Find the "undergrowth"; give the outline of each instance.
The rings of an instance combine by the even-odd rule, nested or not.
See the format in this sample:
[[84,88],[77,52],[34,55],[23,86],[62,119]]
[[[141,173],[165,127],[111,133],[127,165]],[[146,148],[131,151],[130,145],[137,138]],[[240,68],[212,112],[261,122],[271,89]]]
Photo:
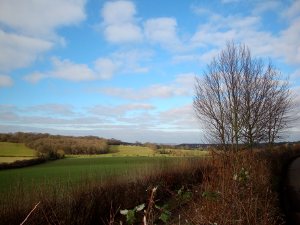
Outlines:
[[212,152],[211,157],[200,160],[192,160],[187,163],[180,163],[175,168],[151,174],[133,181],[112,180],[102,184],[95,182],[88,182],[80,187],[76,187],[70,192],[64,194],[63,198],[48,197],[42,192],[36,191],[36,202],[31,201],[31,205],[21,201],[12,201],[10,205],[2,206],[0,212],[1,224],[20,224],[32,210],[34,206],[38,205],[23,224],[107,224],[111,225],[118,224],[141,224],[145,225],[158,224],[232,225],[275,225],[284,224],[285,219],[280,206],[279,193],[283,170],[287,162],[300,153],[300,146],[294,145],[271,150],[261,150],[221,153],[223,152]]

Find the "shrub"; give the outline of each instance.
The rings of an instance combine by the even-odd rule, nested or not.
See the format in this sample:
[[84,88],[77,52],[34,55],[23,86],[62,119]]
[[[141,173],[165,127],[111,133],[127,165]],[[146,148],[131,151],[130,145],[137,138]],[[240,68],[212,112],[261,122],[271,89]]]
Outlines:
[[41,157],[38,157],[40,158],[36,158],[27,160],[18,160],[14,162],[10,163],[0,163],[0,170],[5,169],[9,169],[20,168],[24,167],[31,166],[39,164],[46,162],[46,159]]

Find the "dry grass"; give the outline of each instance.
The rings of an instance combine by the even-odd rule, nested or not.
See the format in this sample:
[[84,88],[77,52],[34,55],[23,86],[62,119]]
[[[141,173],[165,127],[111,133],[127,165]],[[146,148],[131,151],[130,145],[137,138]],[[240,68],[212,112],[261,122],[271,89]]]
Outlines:
[[[278,194],[280,179],[285,164],[293,157],[300,154],[300,146],[289,147],[287,148],[282,148],[268,151],[262,150],[249,152],[229,153],[225,154],[215,153],[210,157],[203,160],[198,159],[180,164],[175,168],[150,174],[142,178],[129,182],[112,180],[100,185],[96,182],[87,182],[80,187],[75,188],[69,193],[65,193],[63,198],[48,197],[41,192],[39,196],[40,205],[28,219],[27,224],[115,224],[126,223],[124,217],[119,213],[119,209],[131,209],[145,202],[147,211],[136,216],[136,224],[158,224],[164,224],[158,219],[159,213],[153,206],[168,204],[171,213],[171,217],[167,224],[223,225],[275,225],[284,224],[283,216],[280,206]],[[34,205],[23,204],[18,200],[9,206],[5,212],[0,215],[3,224],[19,224],[25,217]],[[185,198],[178,192],[183,188],[191,194],[192,198]],[[152,195],[154,187],[158,187],[155,193],[155,199]]]
[[285,223],[284,218],[283,211],[280,204],[280,198],[279,194],[281,186],[281,182],[284,177],[285,167],[293,157],[299,156],[300,150],[300,146],[295,145],[277,148],[270,150],[260,150],[249,152],[245,152],[222,154],[214,154],[212,162],[213,171],[204,172],[203,182],[196,191],[198,193],[188,207],[179,211],[180,219],[174,219],[172,224],[223,225],[231,225],[235,224],[240,225],[276,225]]
[[205,175],[202,184],[197,191],[201,194],[190,204],[189,210],[185,210],[181,212],[184,219],[184,224],[214,224],[221,225],[244,224],[250,225],[255,224],[260,225],[280,224],[281,218],[278,207],[278,199],[276,194],[272,188],[272,176],[270,168],[270,163],[263,159],[257,158],[253,153],[241,153],[237,154],[231,154],[219,156],[215,156],[213,162],[214,171]]

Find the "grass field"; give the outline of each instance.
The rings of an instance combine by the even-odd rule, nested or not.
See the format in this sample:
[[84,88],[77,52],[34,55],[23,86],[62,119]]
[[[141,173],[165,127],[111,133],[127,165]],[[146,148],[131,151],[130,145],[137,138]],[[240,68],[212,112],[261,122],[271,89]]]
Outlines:
[[[124,181],[133,181],[147,177],[180,168],[187,168],[194,159],[201,160],[201,157],[193,157],[207,155],[208,152],[183,150],[168,150],[168,154],[162,154],[147,147],[135,146],[111,146],[112,153],[97,155],[67,155],[66,158],[37,165],[16,169],[0,170],[0,211],[4,216],[20,207],[26,211],[36,202],[46,198],[50,200],[72,203],[75,193],[85,190],[91,190],[95,187],[110,183],[114,184]],[[36,151],[26,148],[23,144],[5,143],[1,142],[0,145],[0,153],[2,162],[33,157]]]
[[178,157],[174,159],[169,157],[95,157],[87,158],[80,157],[82,158],[67,158],[38,165],[19,169],[4,170],[0,171],[0,193],[6,194],[7,191],[12,189],[21,185],[24,190],[30,190],[33,186],[46,185],[54,186],[58,185],[67,186],[70,184],[75,184],[89,180],[100,182],[110,179],[114,179],[122,177],[128,179],[133,179],[150,173],[153,171],[162,170],[168,167],[176,165],[176,163],[183,159]]
[[[32,185],[47,184],[55,185],[58,183],[63,185],[71,183],[76,183],[88,179],[100,181],[116,176],[121,177],[134,178],[149,172],[173,165],[184,156],[204,156],[208,153],[204,151],[180,150],[169,150],[171,154],[160,154],[147,147],[137,146],[121,146],[110,146],[113,153],[97,155],[67,155],[65,159],[55,161],[51,161],[43,164],[18,169],[0,170],[0,192],[4,193],[8,190],[22,183],[22,188],[27,189],[32,187]],[[0,142],[0,162],[12,162],[16,160],[29,159],[35,155],[35,151],[28,148],[23,144]],[[172,156],[180,156],[171,160],[170,157],[175,158]]]
[[163,157],[172,156],[178,156],[182,157],[187,156],[191,157],[192,156],[204,156],[208,154],[208,151],[191,150],[187,150],[175,149],[177,150],[171,149],[166,149],[166,151],[170,154],[161,154],[157,151],[152,150],[148,147],[138,146],[115,145],[114,145],[110,146],[110,150],[112,153],[97,155],[67,155],[67,157],[84,158],[89,157],[118,157],[139,156],[145,156],[149,157],[156,156],[165,156]]
[[[132,180],[174,167],[180,164],[190,161],[192,156],[200,156],[207,155],[207,152],[186,150],[170,150],[170,154],[160,154],[147,147],[135,146],[124,146],[111,146],[113,153],[97,155],[67,155],[66,158],[33,166],[16,169],[0,170],[0,199],[2,198],[2,204],[12,196],[20,196],[25,199],[31,196],[33,190],[41,190],[52,193],[58,190],[65,194],[73,188],[84,184],[99,183],[118,180]],[[29,159],[36,153],[22,144],[6,143],[0,143],[2,157],[0,157],[1,162],[11,162],[15,160]]]
[[23,160],[35,158],[36,154],[36,151],[29,148],[25,146],[25,144],[20,143],[16,143],[0,142],[0,163],[10,163],[19,160]]
[[[34,166],[17,169],[0,170],[0,217],[5,215],[5,217],[21,209],[23,217],[33,205],[42,200],[46,201],[60,202],[59,205],[66,205],[61,207],[67,207],[69,211],[74,201],[79,201],[80,195],[85,192],[92,195],[95,194],[94,188],[107,184],[117,184],[120,182],[126,182],[141,180],[165,172],[180,168],[185,168],[185,165],[189,165],[193,158],[183,157],[147,157],[139,156],[129,157],[109,157],[73,158],[69,158],[48,162]],[[20,224],[20,219],[14,224]],[[196,157],[198,161],[201,157]],[[128,192],[135,191],[130,189]],[[146,186],[144,190],[146,194]]]
[[[108,199],[105,193],[110,194],[116,192],[113,196],[124,195],[126,200],[126,193],[130,194],[128,202],[137,201],[135,198],[147,197],[147,188],[151,186],[148,182],[141,188],[144,183],[153,177],[154,184],[159,185],[161,188],[165,181],[177,180],[178,175],[169,177],[169,172],[174,171],[186,171],[189,166],[196,165],[201,166],[201,157],[147,157],[143,156],[127,157],[121,157],[113,157],[67,158],[33,166],[19,169],[0,170],[0,219],[2,215],[9,220],[16,218],[17,222],[5,224],[19,224],[37,202],[42,201],[43,207],[47,212],[51,213],[52,209],[56,210],[60,208],[56,213],[61,212],[69,214],[76,213],[74,210],[81,209],[81,204],[86,209],[85,205],[87,200],[87,205],[94,204],[95,200],[99,201],[97,205],[101,204],[105,199],[104,210],[109,208],[106,203]],[[111,187],[113,192],[109,192],[110,188],[103,190],[103,199],[97,195],[102,192],[102,187]],[[112,199],[116,205],[124,201],[127,201],[122,198]],[[115,188],[120,184],[120,194]],[[160,174],[166,174],[162,180]],[[128,186],[131,180],[136,182]],[[17,218],[13,213],[18,212],[16,215],[22,218]],[[48,202],[52,208],[47,209]],[[43,215],[37,216],[44,219]],[[77,209],[77,202],[80,206]],[[92,213],[92,209],[87,210]],[[31,223],[34,224],[42,224],[40,223]],[[176,190],[180,188],[180,184]]]
[[0,163],[10,163],[20,160],[26,160],[36,158],[34,157],[28,157],[30,156],[23,157],[11,156],[13,157],[9,156],[2,157],[0,155]]
[[139,146],[130,146],[120,145],[116,145],[114,146],[110,146],[110,150],[113,152],[115,152],[108,155],[115,156],[152,156],[156,154],[153,150],[147,147]]

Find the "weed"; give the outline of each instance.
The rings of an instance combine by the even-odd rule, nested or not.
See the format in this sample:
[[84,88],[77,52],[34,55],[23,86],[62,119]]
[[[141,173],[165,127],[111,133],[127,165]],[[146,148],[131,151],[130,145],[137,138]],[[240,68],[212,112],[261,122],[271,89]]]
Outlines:
[[125,215],[126,217],[126,222],[129,224],[133,224],[136,220],[136,213],[140,212],[141,211],[145,208],[145,204],[144,203],[142,204],[137,206],[132,209],[126,210],[128,209],[120,210],[120,214]]

